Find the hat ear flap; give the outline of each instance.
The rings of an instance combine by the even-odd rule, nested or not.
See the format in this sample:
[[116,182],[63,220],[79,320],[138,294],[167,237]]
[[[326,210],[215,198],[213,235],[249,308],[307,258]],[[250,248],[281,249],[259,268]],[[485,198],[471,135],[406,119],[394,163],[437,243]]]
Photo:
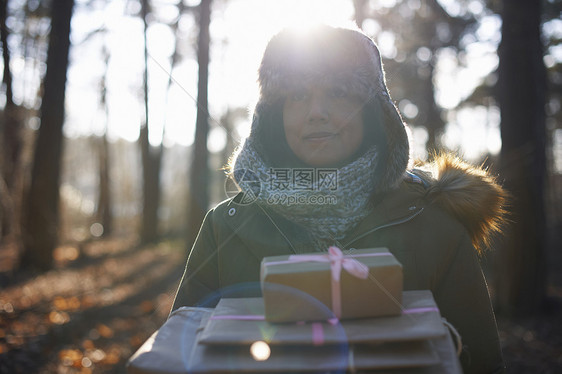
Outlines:
[[382,191],[394,188],[402,181],[403,173],[407,169],[410,157],[409,141],[406,127],[398,110],[389,97],[385,100],[379,97],[377,98],[382,114],[382,124],[386,137],[386,157],[384,169],[381,176],[380,183],[377,187],[379,191]]
[[250,135],[247,140],[261,157],[269,166],[276,167],[303,167],[302,163],[292,151],[286,139],[283,122],[283,99],[281,98],[274,102],[262,102],[257,105],[252,122]]
[[370,56],[372,70],[368,71],[372,75],[369,80],[371,84],[369,95],[374,103],[383,130],[386,137],[386,143],[383,147],[379,147],[381,156],[380,163],[385,163],[381,166],[379,183],[377,186],[377,191],[383,191],[394,188],[402,181],[403,175],[410,161],[410,157],[409,138],[407,128],[397,108],[394,104],[389,94],[385,81],[385,76],[380,53],[375,43],[369,38],[366,35],[363,40],[365,44],[365,49],[371,51]]

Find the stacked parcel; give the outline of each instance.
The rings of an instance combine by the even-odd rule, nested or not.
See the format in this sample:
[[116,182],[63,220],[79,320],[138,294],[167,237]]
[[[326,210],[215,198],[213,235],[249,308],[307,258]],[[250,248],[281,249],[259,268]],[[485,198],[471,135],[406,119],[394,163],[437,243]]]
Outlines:
[[[359,372],[377,372],[391,369],[393,373],[461,373],[450,335],[444,326],[438,309],[430,291],[402,291],[402,279],[401,266],[387,250],[373,249],[341,253],[331,249],[328,260],[319,259],[319,255],[265,258],[262,264],[262,278],[263,298],[223,298],[215,308],[180,308],[170,318],[131,358],[128,368],[129,373],[222,373]],[[349,258],[362,263],[369,275],[349,274],[349,269],[358,264],[349,264]],[[340,271],[338,280],[334,281],[335,268]],[[329,282],[330,286],[323,286],[317,280]],[[373,294],[378,295],[373,303]]]

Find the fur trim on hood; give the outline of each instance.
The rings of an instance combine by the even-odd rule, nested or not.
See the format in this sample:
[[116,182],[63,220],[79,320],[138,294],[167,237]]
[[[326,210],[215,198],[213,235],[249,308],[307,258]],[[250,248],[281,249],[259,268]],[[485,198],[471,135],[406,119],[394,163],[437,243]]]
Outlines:
[[471,236],[472,242],[480,255],[490,246],[492,237],[497,234],[502,232],[502,228],[506,221],[506,207],[509,197],[508,193],[499,185],[495,177],[490,174],[484,167],[469,164],[457,157],[449,154],[441,154],[435,156],[431,162],[423,165],[418,169],[414,169],[413,173],[422,178],[428,186],[426,196],[429,201],[438,205],[462,223],[466,228]]

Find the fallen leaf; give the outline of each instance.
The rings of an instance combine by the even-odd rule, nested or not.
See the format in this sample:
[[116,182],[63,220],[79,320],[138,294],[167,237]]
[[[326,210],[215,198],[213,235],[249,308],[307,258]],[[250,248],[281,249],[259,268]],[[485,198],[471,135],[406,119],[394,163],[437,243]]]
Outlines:
[[148,313],[152,312],[154,308],[154,304],[152,301],[146,300],[140,304],[140,308],[143,313]]
[[61,325],[70,321],[70,317],[67,312],[57,311],[51,311],[49,314],[49,321],[54,324]]
[[59,359],[65,367],[66,366],[81,367],[81,362],[83,357],[83,353],[79,350],[75,349],[67,349],[59,352]]
[[95,346],[92,340],[88,339],[85,339],[82,343],[82,347],[86,350],[94,350],[95,348]]
[[105,359],[106,355],[106,354],[103,350],[99,349],[97,349],[93,351],[88,353],[88,357],[95,363],[99,362]]
[[104,324],[100,324],[97,326],[97,330],[100,335],[105,338],[112,338],[114,335],[114,333],[112,329],[106,325]]

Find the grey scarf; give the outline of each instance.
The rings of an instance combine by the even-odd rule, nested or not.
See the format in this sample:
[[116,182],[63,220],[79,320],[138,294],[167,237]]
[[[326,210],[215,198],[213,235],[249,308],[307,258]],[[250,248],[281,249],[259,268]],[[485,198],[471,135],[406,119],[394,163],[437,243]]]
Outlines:
[[233,170],[235,178],[242,191],[249,194],[255,202],[280,214],[289,220],[302,226],[313,236],[317,249],[324,248],[343,238],[351,230],[370,212],[369,199],[375,186],[374,175],[376,163],[376,151],[374,147],[357,159],[346,165],[337,169],[331,168],[273,168],[266,164],[254,148],[251,141],[247,139],[237,156]]

